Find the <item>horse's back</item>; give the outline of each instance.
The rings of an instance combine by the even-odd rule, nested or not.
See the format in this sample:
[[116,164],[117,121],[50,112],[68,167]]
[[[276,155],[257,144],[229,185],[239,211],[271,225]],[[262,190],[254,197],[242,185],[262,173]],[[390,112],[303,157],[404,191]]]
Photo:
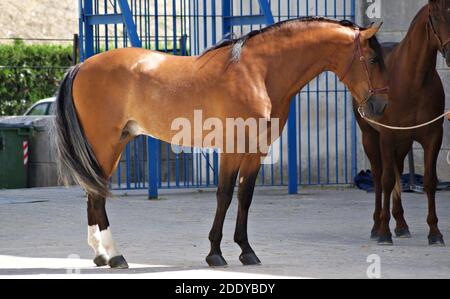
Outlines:
[[88,59],[82,64],[74,81],[74,86],[73,91],[76,104],[82,101],[88,101],[106,99],[109,101],[119,100],[117,103],[108,103],[120,106],[124,105],[124,100],[140,91],[142,91],[152,85],[156,88],[158,84],[154,83],[161,82],[168,83],[170,77],[179,72],[182,67],[189,68],[189,58],[185,57],[179,57],[155,51],[138,48],[124,48],[109,51],[96,55]]
[[141,72],[148,72],[160,68],[169,66],[174,68],[182,64],[186,64],[193,58],[189,57],[176,56],[160,52],[138,48],[121,48],[107,51],[91,57],[84,62],[80,69],[80,74],[88,75],[88,73],[95,76],[99,74],[104,75],[105,71],[109,75],[120,72],[123,76],[135,74]]

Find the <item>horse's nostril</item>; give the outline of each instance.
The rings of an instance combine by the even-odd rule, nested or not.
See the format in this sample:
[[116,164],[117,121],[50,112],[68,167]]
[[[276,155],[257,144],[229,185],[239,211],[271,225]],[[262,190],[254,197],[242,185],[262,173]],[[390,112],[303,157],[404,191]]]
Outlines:
[[370,103],[370,107],[369,105],[371,111],[374,116],[381,116],[386,108],[387,106],[387,102],[385,99],[381,98],[374,98],[368,103]]
[[386,111],[387,106],[387,102],[385,102],[382,104],[382,108],[380,110],[380,114],[384,113],[385,109]]

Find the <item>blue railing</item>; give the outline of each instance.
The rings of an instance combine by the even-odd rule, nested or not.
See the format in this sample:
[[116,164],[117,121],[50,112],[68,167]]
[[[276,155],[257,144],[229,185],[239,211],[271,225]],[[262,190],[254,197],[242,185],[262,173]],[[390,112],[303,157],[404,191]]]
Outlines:
[[[222,39],[227,34],[238,36],[271,22],[271,14],[275,22],[303,16],[319,16],[355,20],[355,0],[213,0],[80,0],[80,36],[82,41],[80,49],[82,59],[106,50],[133,45],[177,55],[196,55]],[[257,184],[266,186],[289,185],[289,193],[297,193],[297,185],[349,184],[356,171],[356,123],[351,110],[350,95],[334,74],[324,73],[310,83],[293,99],[287,127],[279,141],[279,163],[262,166]],[[154,197],[158,188],[193,188],[215,186],[217,182],[218,158],[216,153],[210,153],[197,149],[189,153],[175,154],[168,144],[145,137],[139,137],[127,146],[116,173],[111,181],[111,189],[149,189],[149,196]]]

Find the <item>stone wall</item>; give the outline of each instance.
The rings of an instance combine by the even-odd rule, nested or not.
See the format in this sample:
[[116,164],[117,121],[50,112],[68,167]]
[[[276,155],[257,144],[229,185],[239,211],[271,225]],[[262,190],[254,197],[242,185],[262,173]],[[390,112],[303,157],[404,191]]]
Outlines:
[[[74,33],[78,32],[78,1],[70,0],[36,0],[30,1],[22,0],[14,1],[0,0],[0,38],[14,38],[18,37],[28,39],[28,38],[39,39],[44,38],[71,39]],[[0,42],[7,42],[9,41],[2,39]]]

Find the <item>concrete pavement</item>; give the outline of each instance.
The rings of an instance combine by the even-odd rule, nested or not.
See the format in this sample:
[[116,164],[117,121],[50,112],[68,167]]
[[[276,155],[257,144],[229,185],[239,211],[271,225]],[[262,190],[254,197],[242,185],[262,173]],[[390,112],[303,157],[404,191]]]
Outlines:
[[[380,256],[381,278],[450,278],[450,248],[428,247],[427,242],[428,227],[426,223],[427,204],[425,195],[415,194],[404,194],[405,213],[412,235],[412,239],[394,239],[395,247],[380,247],[369,240],[373,207],[373,194],[349,188],[315,188],[301,189],[299,195],[287,196],[285,188],[257,188],[249,219],[249,240],[264,265],[243,268],[238,260],[240,249],[233,241],[234,227],[237,207],[235,198],[226,219],[222,249],[225,258],[229,264],[228,268],[210,269],[203,260],[209,250],[208,234],[215,210],[215,190],[162,190],[160,200],[147,201],[144,191],[122,192],[108,202],[107,206],[113,234],[121,250],[132,267],[128,270],[113,270],[106,268],[94,268],[91,263],[92,253],[86,241],[86,205],[83,193],[79,188],[44,188],[23,190],[0,190],[0,277],[86,277],[187,278],[260,278],[283,277],[318,278],[366,278],[367,269],[371,264],[367,262],[367,257],[373,254]],[[450,243],[450,192],[442,192],[437,195],[438,213],[441,231]]]

